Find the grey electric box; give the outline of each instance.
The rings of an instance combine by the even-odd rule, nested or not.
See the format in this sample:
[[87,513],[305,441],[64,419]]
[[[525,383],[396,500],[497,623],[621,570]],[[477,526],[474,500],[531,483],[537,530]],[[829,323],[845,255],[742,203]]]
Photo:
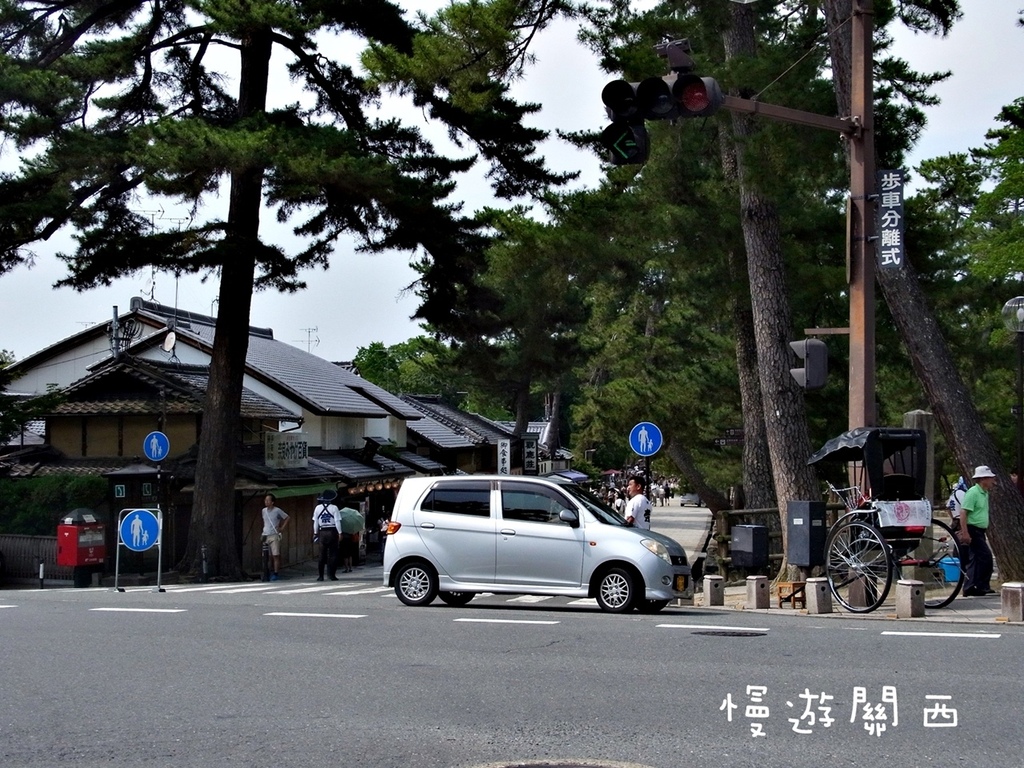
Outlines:
[[788,547],[787,560],[790,565],[809,567],[825,565],[825,547],[827,532],[825,515],[826,506],[824,501],[788,501],[787,506],[787,541]]
[[733,567],[757,569],[768,565],[768,530],[766,526],[760,525],[736,525],[731,528],[732,541],[730,547],[730,552]]

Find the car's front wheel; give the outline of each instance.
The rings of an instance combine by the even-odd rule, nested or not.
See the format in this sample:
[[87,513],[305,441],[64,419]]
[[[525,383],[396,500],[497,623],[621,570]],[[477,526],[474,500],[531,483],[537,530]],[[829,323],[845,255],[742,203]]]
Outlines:
[[616,567],[609,570],[601,577],[598,586],[596,598],[601,609],[607,612],[622,613],[630,611],[633,607],[636,597],[636,588],[633,575],[625,569]]
[[395,592],[400,601],[409,606],[421,606],[430,604],[438,594],[438,578],[436,573],[427,563],[417,562],[411,562],[400,567],[395,577]]
[[468,592],[457,592],[439,591],[438,596],[442,602],[450,606],[463,606],[469,603],[474,598],[474,593]]

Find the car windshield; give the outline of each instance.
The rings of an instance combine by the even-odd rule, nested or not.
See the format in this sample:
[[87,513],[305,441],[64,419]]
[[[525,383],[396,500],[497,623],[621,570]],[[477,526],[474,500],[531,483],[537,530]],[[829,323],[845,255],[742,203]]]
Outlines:
[[567,484],[560,487],[588,509],[595,518],[601,522],[612,525],[627,526],[625,519],[609,507],[598,500],[598,498],[580,486]]

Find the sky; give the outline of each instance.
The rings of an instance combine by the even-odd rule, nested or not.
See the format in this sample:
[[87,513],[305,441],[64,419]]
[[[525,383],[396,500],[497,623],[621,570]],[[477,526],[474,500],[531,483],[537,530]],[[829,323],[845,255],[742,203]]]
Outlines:
[[[359,348],[378,341],[389,347],[422,333],[412,318],[419,303],[408,287],[416,278],[407,253],[369,255],[354,253],[351,243],[339,242],[328,270],[312,270],[303,275],[309,288],[296,294],[261,292],[254,296],[250,322],[256,326],[273,328],[275,337],[330,360],[351,360]],[[1024,75],[1014,62],[1024,40],[1024,29],[1015,25],[1023,0],[961,0],[964,16],[945,40],[899,31],[892,52],[920,71],[953,70],[953,76],[934,90],[942,104],[927,110],[928,125],[907,166],[912,167],[925,159],[981,146],[1001,107],[1024,95]],[[51,286],[65,274],[55,253],[71,250],[71,238],[63,236],[38,245],[35,264],[0,276],[0,348],[22,358],[97,323],[110,321],[113,305],[126,312],[134,295],[201,314],[216,314],[217,281],[149,272],[83,293]],[[539,103],[542,109],[532,122],[543,129],[573,131],[600,128],[607,122],[599,95],[604,84],[613,77],[600,71],[594,56],[576,42],[574,26],[560,22],[539,36],[535,49],[537,62],[513,88],[515,98]],[[576,187],[593,187],[601,177],[598,157],[574,149],[552,137],[542,149],[553,170],[581,172]],[[490,202],[486,182],[478,175],[459,185],[458,196],[470,210]],[[157,226],[178,227],[172,213],[152,211]],[[283,101],[295,98],[284,82],[281,87]],[[282,227],[279,237],[289,237]]]

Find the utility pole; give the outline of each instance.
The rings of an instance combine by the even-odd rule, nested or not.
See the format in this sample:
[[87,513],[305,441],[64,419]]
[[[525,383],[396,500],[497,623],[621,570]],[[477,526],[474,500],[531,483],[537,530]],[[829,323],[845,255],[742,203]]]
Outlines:
[[852,37],[852,117],[860,123],[858,132],[850,141],[850,184],[851,194],[848,229],[850,306],[849,367],[849,428],[876,425],[875,317],[874,312],[875,283],[874,244],[875,225],[874,212],[875,165],[873,115],[873,0],[853,0]]

